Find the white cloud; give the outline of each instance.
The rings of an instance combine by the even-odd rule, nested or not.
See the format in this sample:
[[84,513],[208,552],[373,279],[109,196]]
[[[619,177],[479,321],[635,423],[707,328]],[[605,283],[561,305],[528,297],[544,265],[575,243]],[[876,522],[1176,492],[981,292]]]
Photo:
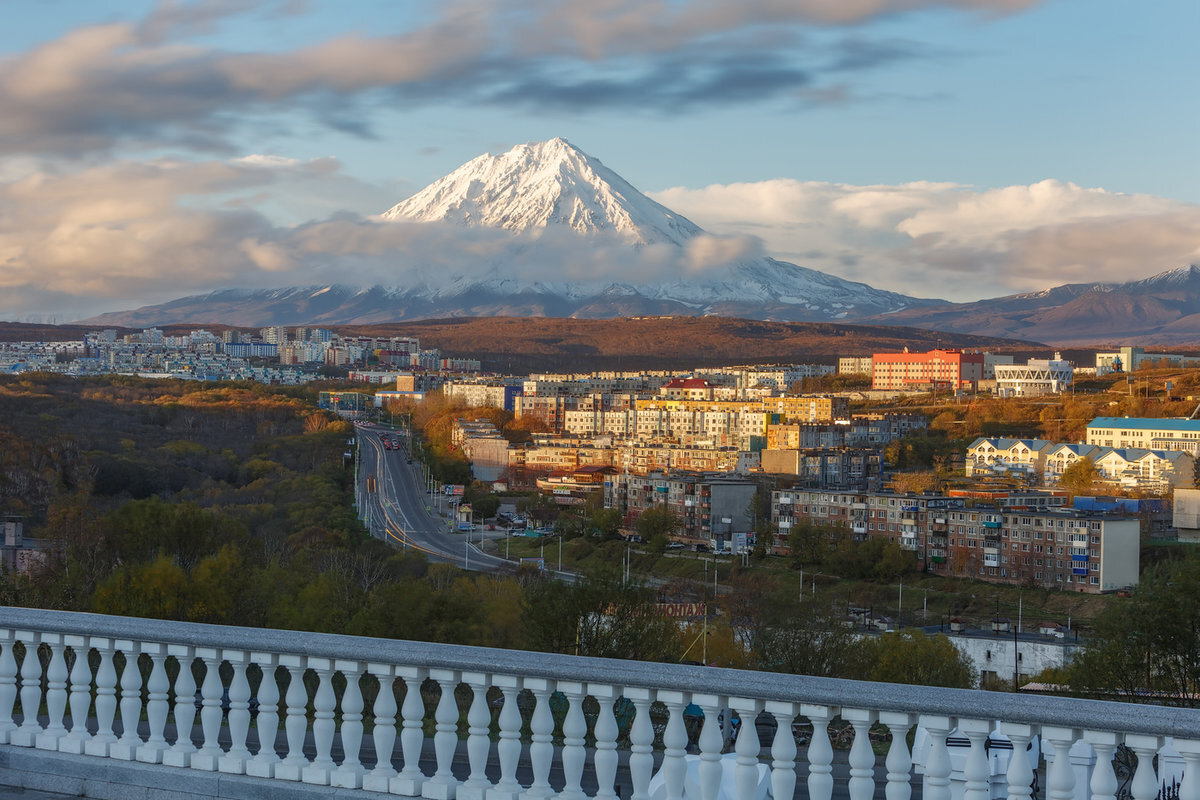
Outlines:
[[717,233],[753,233],[762,238],[769,254],[883,288],[921,295],[966,300],[1039,289],[1065,282],[1131,280],[1200,260],[1200,206],[1154,196],[1124,194],[1052,180],[985,190],[957,184],[921,182],[898,185],[858,186],[782,179],[693,189],[677,188],[655,193],[653,198]]

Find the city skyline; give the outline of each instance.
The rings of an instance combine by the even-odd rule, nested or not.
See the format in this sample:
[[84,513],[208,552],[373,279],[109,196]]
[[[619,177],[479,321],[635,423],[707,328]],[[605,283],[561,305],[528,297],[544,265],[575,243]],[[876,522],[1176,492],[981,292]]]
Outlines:
[[234,2],[87,4],[66,0],[13,13],[0,43],[0,283],[0,316],[75,318],[234,285],[263,287],[377,279],[405,255],[371,217],[477,155],[562,135],[662,203],[717,235],[755,237],[770,255],[892,291],[964,301],[1076,281],[1137,279],[1200,260],[1199,160],[1189,134],[1199,119],[1185,92],[1196,63],[1188,44],[1200,12],[1186,2],[1165,2],[1131,12],[1123,4],[1022,0],[731,2],[557,4],[479,0],[449,4]]

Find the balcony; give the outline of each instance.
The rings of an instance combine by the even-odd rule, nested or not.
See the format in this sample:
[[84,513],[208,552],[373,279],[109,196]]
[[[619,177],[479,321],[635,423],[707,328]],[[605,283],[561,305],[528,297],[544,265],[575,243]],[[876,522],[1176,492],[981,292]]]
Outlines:
[[[915,784],[924,799],[945,800],[964,787],[968,798],[988,798],[989,735],[997,725],[1014,746],[1005,776],[1010,797],[1028,800],[1040,760],[1027,756],[1027,744],[1037,735],[1050,756],[1044,781],[1053,799],[1112,798],[1117,785],[1111,756],[1122,743],[1138,758],[1130,786],[1132,800],[1154,800],[1161,781],[1181,781],[1179,800],[1200,798],[1200,710],[862,682],[678,665],[615,661],[538,653],[22,609],[0,608],[0,783],[106,797],[263,797],[398,796],[446,800],[577,799],[751,800],[764,796],[831,800],[831,796],[908,798]],[[836,716],[853,733],[847,761],[836,761],[828,729]],[[924,774],[915,774],[906,738],[917,725],[931,744],[920,753]],[[890,732],[877,755],[867,734],[874,723]],[[811,729],[811,740],[797,742],[793,726]],[[955,772],[951,747],[966,766]],[[733,715],[745,723],[731,736]],[[724,774],[731,788],[717,792]]]

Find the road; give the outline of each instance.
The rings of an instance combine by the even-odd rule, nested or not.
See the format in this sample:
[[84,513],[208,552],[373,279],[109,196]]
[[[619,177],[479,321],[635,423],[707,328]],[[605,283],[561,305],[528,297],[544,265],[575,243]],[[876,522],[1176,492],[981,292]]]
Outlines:
[[[407,432],[359,422],[356,426],[358,445],[357,461],[358,481],[357,501],[364,523],[375,537],[385,540],[397,548],[418,550],[432,560],[449,563],[474,571],[512,571],[517,563],[479,549],[482,538],[503,538],[506,533],[477,530],[469,533],[453,531],[452,522],[446,515],[448,500],[434,488],[430,489],[422,464],[409,458],[411,441]],[[381,438],[385,435],[399,443],[398,449],[386,449]],[[572,582],[576,577],[573,573],[555,571],[555,576]]]

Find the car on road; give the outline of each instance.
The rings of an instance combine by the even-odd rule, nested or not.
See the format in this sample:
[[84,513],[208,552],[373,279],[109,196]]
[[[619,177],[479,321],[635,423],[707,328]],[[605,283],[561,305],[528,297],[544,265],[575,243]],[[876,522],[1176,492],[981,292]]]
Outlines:
[[666,549],[669,550],[682,550],[686,547],[683,543],[674,541],[667,544]]

